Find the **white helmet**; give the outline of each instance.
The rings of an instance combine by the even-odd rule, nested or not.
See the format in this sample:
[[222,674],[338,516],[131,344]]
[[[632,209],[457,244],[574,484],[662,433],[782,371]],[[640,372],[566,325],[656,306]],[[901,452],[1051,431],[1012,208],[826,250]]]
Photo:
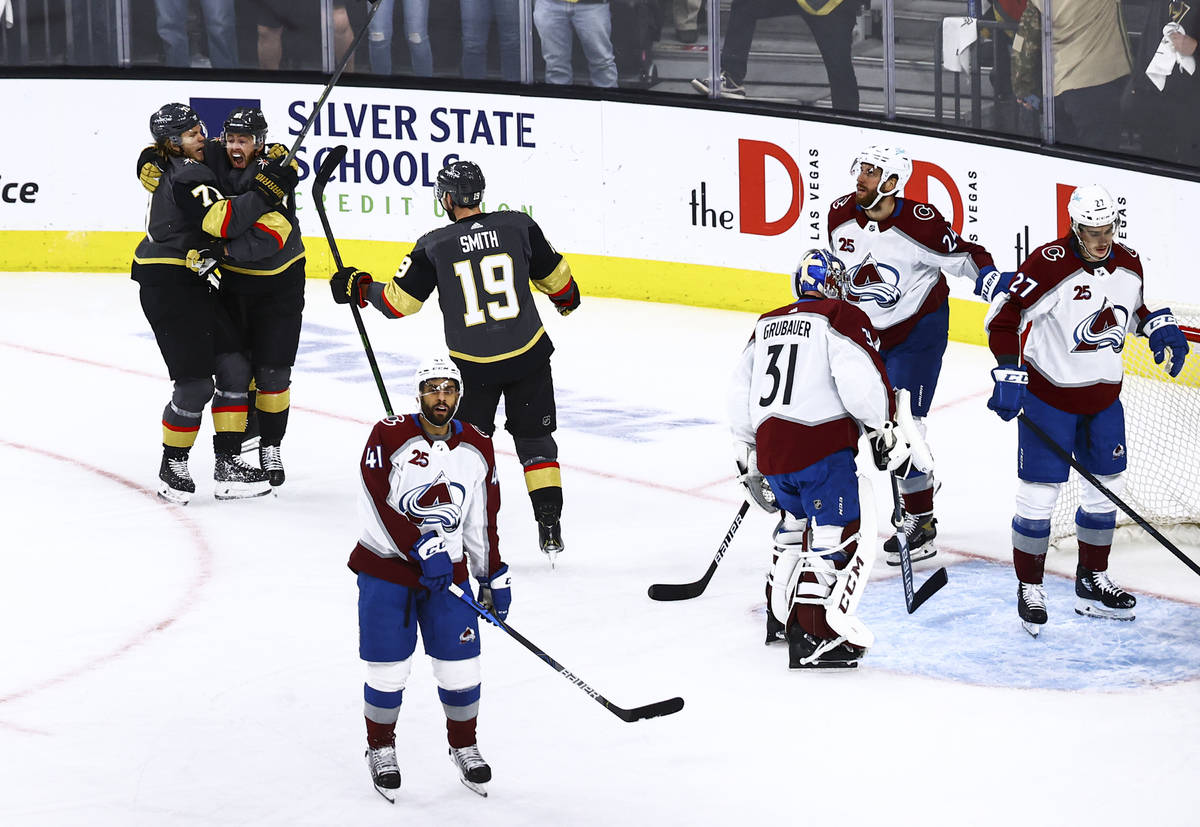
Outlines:
[[1103,187],[1094,184],[1079,187],[1074,190],[1068,202],[1068,212],[1074,231],[1078,226],[1095,227],[1104,227],[1117,224],[1119,216],[1117,206],[1113,198]]
[[[851,174],[856,180],[864,163],[882,170],[879,188],[876,199],[867,209],[874,208],[883,197],[901,195],[906,184],[912,174],[913,169],[912,162],[903,149],[895,147],[871,146],[862,150],[856,157],[851,168]],[[890,190],[884,191],[885,184],[893,176],[897,177],[896,184]]]
[[415,381],[418,404],[420,401],[422,384],[426,381],[433,379],[454,379],[461,396],[462,390],[462,380],[460,371],[447,355],[436,355],[428,358],[420,364],[415,375]]

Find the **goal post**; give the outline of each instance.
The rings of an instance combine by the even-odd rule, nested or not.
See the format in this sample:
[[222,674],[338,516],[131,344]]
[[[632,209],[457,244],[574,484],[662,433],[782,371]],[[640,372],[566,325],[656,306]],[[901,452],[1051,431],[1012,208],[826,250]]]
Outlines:
[[[1171,306],[1191,348],[1181,375],[1171,379],[1162,365],[1156,364],[1145,337],[1131,335],[1125,340],[1124,354],[1125,374],[1121,397],[1125,414],[1128,461],[1125,492],[1120,496],[1142,517],[1176,542],[1200,547],[1200,306]],[[1081,486],[1090,484],[1073,470],[1062,489],[1051,521],[1051,544],[1074,547],[1075,514],[1080,502]],[[1117,525],[1123,538],[1145,533],[1118,508]]]

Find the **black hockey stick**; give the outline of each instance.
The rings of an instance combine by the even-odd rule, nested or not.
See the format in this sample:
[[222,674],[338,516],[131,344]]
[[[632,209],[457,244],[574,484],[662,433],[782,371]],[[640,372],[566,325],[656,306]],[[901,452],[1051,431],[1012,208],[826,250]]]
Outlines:
[[339,62],[317,101],[314,105],[312,112],[300,131],[287,155],[280,165],[285,166],[291,163],[320,112],[321,108],[345,69],[363,38],[367,33],[369,26],[379,7],[381,0],[375,0],[369,3],[370,7],[366,21],[351,43]]
[[751,503],[747,499],[742,504],[704,576],[699,581],[683,584],[654,584],[649,587],[648,594],[651,599],[659,601],[675,601],[695,598],[703,593],[748,511]]
[[456,585],[452,583],[448,588],[452,594],[465,602],[483,619],[501,629],[536,655],[548,665],[623,721],[630,722],[673,714],[681,710],[685,704],[681,696],[643,706],[628,709],[615,705],[502,620],[496,617],[469,594]]
[[894,505],[892,517],[892,523],[896,530],[895,535],[899,550],[901,572],[907,611],[911,615],[934,594],[948,583],[948,575],[945,567],[941,567],[914,592],[914,587],[911,558],[904,526],[903,508],[897,479],[894,474],[889,474],[892,488]]
[[1072,455],[1053,440],[1045,431],[1023,412],[1018,415],[1018,419],[1041,439],[1061,458],[1065,460],[1083,477],[1123,511],[1135,522],[1194,572],[1200,576],[1200,566],[1186,555],[1161,533],[1136,512],[1116,494],[1109,489],[1091,473],[1082,467]]
[[[340,164],[346,155],[347,149],[346,145],[338,145],[329,151],[315,175],[312,191],[315,206],[334,260],[337,270],[341,270],[343,265],[338,248],[329,223],[323,199],[324,190],[336,167]],[[362,319],[357,300],[352,299],[349,304],[367,358],[386,412],[389,417],[394,415],[388,394]]]

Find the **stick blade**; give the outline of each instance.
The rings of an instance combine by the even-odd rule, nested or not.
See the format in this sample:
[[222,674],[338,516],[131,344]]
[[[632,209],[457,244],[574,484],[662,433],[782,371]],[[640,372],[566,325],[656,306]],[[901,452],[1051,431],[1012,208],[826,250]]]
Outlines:
[[948,575],[945,567],[941,567],[924,583],[917,589],[914,595],[911,606],[908,610],[909,614],[913,613],[927,600],[948,583]]
[[615,707],[613,711],[624,721],[631,722],[674,714],[680,711],[684,706],[684,701],[680,696],[670,699],[631,709],[626,710]]
[[652,600],[661,601],[674,601],[690,599],[698,596],[702,593],[703,587],[700,583],[692,583],[688,584],[653,584],[648,589],[648,595]]
[[342,163],[348,151],[347,145],[337,145],[328,151],[314,177],[312,192],[315,201],[319,203],[322,199],[324,188],[332,176],[334,169]]

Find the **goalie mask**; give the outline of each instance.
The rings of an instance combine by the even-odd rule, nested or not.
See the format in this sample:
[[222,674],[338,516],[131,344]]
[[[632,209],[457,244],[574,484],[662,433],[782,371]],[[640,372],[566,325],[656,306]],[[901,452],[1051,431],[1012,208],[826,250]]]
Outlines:
[[[416,399],[422,415],[430,423],[439,427],[444,425],[455,415],[463,394],[461,374],[456,365],[446,356],[434,356],[423,362],[416,372]],[[446,383],[450,383],[455,394],[453,406],[438,411],[437,391],[446,389]]]
[[794,298],[798,300],[807,294],[818,293],[828,298],[841,299],[845,297],[845,267],[843,262],[829,251],[820,249],[810,249],[804,253],[792,279],[792,290]]
[[[913,169],[912,162],[903,149],[892,147],[870,146],[860,152],[852,163],[851,174],[856,182],[863,164],[878,168],[881,172],[876,198],[865,209],[872,209],[885,197],[902,195],[905,186],[912,174]],[[888,183],[894,175],[896,182],[889,188]]]

